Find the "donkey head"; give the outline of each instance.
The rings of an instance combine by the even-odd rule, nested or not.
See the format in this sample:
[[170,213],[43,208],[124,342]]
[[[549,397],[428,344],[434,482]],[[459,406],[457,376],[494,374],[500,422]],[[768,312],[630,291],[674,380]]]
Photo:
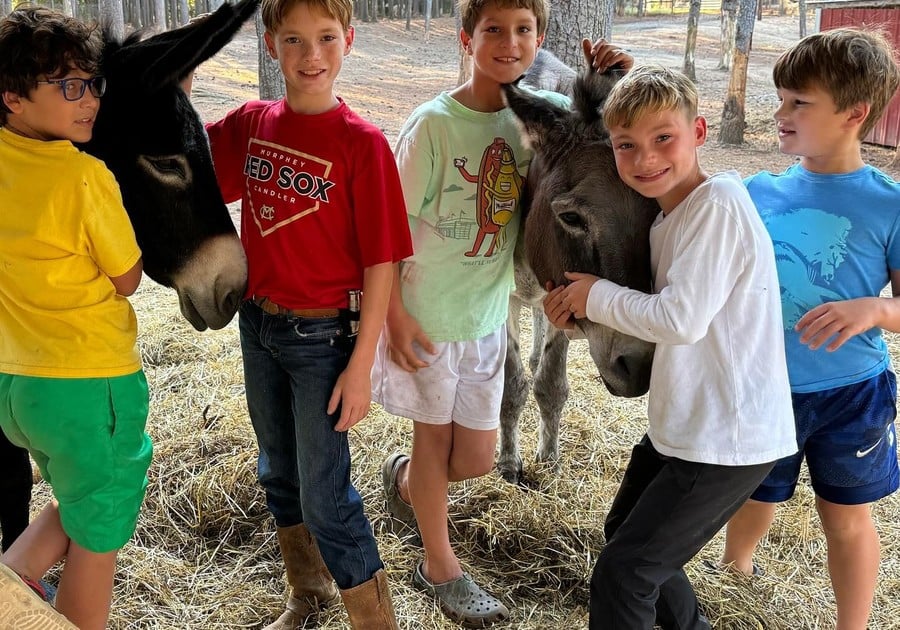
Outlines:
[[245,0],[235,5],[225,5],[203,20],[143,40],[138,33],[119,43],[106,34],[100,70],[109,82],[90,141],[84,149],[104,161],[117,179],[142,252],[145,272],[156,282],[177,289],[182,314],[198,330],[224,327],[236,313],[247,284],[247,262],[236,231],[219,191],[203,124],[178,82],[227,44],[245,21],[253,15],[259,0]]
[[[651,289],[649,230],[659,209],[655,201],[644,198],[625,185],[618,176],[613,153],[600,113],[607,94],[618,77],[613,74],[598,74],[589,67],[576,81],[574,99],[575,111],[568,111],[513,85],[504,86],[507,102],[521,124],[525,140],[535,150],[526,183],[524,243],[527,260],[541,285],[550,280],[556,285],[565,283],[564,271],[576,271],[590,273],[628,287],[647,292]],[[577,323],[589,341],[591,355],[608,390],[615,395],[637,396],[647,391],[654,345],[582,318]]]

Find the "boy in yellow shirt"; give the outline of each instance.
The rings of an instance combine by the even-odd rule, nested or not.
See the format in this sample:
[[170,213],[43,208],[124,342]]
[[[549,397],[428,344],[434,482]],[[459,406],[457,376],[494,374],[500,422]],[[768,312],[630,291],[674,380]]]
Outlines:
[[[0,627],[97,630],[107,627],[117,552],[133,534],[146,486],[152,447],[145,430],[149,398],[136,344],[137,322],[127,297],[138,288],[142,272],[141,254],[114,177],[101,161],[79,151],[72,143],[89,141],[106,82],[96,74],[101,44],[97,31],[78,21],[46,8],[19,8],[0,22],[0,125],[0,247],[0,427],[12,443],[28,449],[57,500],[47,506],[0,559]],[[66,560],[53,610],[37,580],[65,556]]]

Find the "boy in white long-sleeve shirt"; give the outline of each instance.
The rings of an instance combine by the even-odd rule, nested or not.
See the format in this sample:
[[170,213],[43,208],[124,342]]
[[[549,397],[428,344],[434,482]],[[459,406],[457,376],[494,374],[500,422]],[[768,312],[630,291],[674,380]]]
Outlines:
[[657,344],[650,385],[647,433],[635,448],[605,524],[606,545],[597,561],[591,581],[590,628],[640,630],[654,627],[686,629],[710,628],[682,566],[714,536],[766,476],[776,460],[797,450],[781,327],[779,289],[772,243],[739,177],[735,173],[707,174],[700,168],[696,149],[706,141],[706,121],[697,114],[697,91],[684,74],[654,65],[633,70],[614,87],[603,110],[621,178],[641,195],[657,199],[662,211],[651,229],[650,242],[655,294],[645,294],[584,273],[566,273],[570,285],[552,290],[543,303],[549,320],[559,327],[572,328],[583,317]]

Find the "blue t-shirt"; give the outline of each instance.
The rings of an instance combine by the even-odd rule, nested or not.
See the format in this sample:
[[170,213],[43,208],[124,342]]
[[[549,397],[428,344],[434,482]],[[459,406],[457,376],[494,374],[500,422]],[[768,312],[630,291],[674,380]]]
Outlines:
[[765,171],[746,179],[745,183],[773,241],[780,284],[788,370],[792,391],[802,393],[826,390],[863,381],[890,368],[890,357],[879,327],[854,336],[835,352],[828,352],[822,347],[815,351],[800,342],[794,326],[807,311],[822,303],[865,297],[877,297],[889,282],[891,270],[900,269],[900,185],[871,165],[846,174],[816,174],[796,164],[777,176]]

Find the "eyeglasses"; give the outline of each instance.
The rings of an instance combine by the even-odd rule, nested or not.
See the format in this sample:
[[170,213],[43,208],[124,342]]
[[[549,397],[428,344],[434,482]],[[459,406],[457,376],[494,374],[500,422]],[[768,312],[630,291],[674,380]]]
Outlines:
[[89,87],[91,93],[94,97],[99,98],[105,94],[107,82],[105,77],[101,76],[98,76],[87,79],[79,78],[72,78],[51,80],[35,81],[39,84],[53,84],[60,85],[64,99],[68,101],[77,101],[81,99],[85,93],[85,89]]

